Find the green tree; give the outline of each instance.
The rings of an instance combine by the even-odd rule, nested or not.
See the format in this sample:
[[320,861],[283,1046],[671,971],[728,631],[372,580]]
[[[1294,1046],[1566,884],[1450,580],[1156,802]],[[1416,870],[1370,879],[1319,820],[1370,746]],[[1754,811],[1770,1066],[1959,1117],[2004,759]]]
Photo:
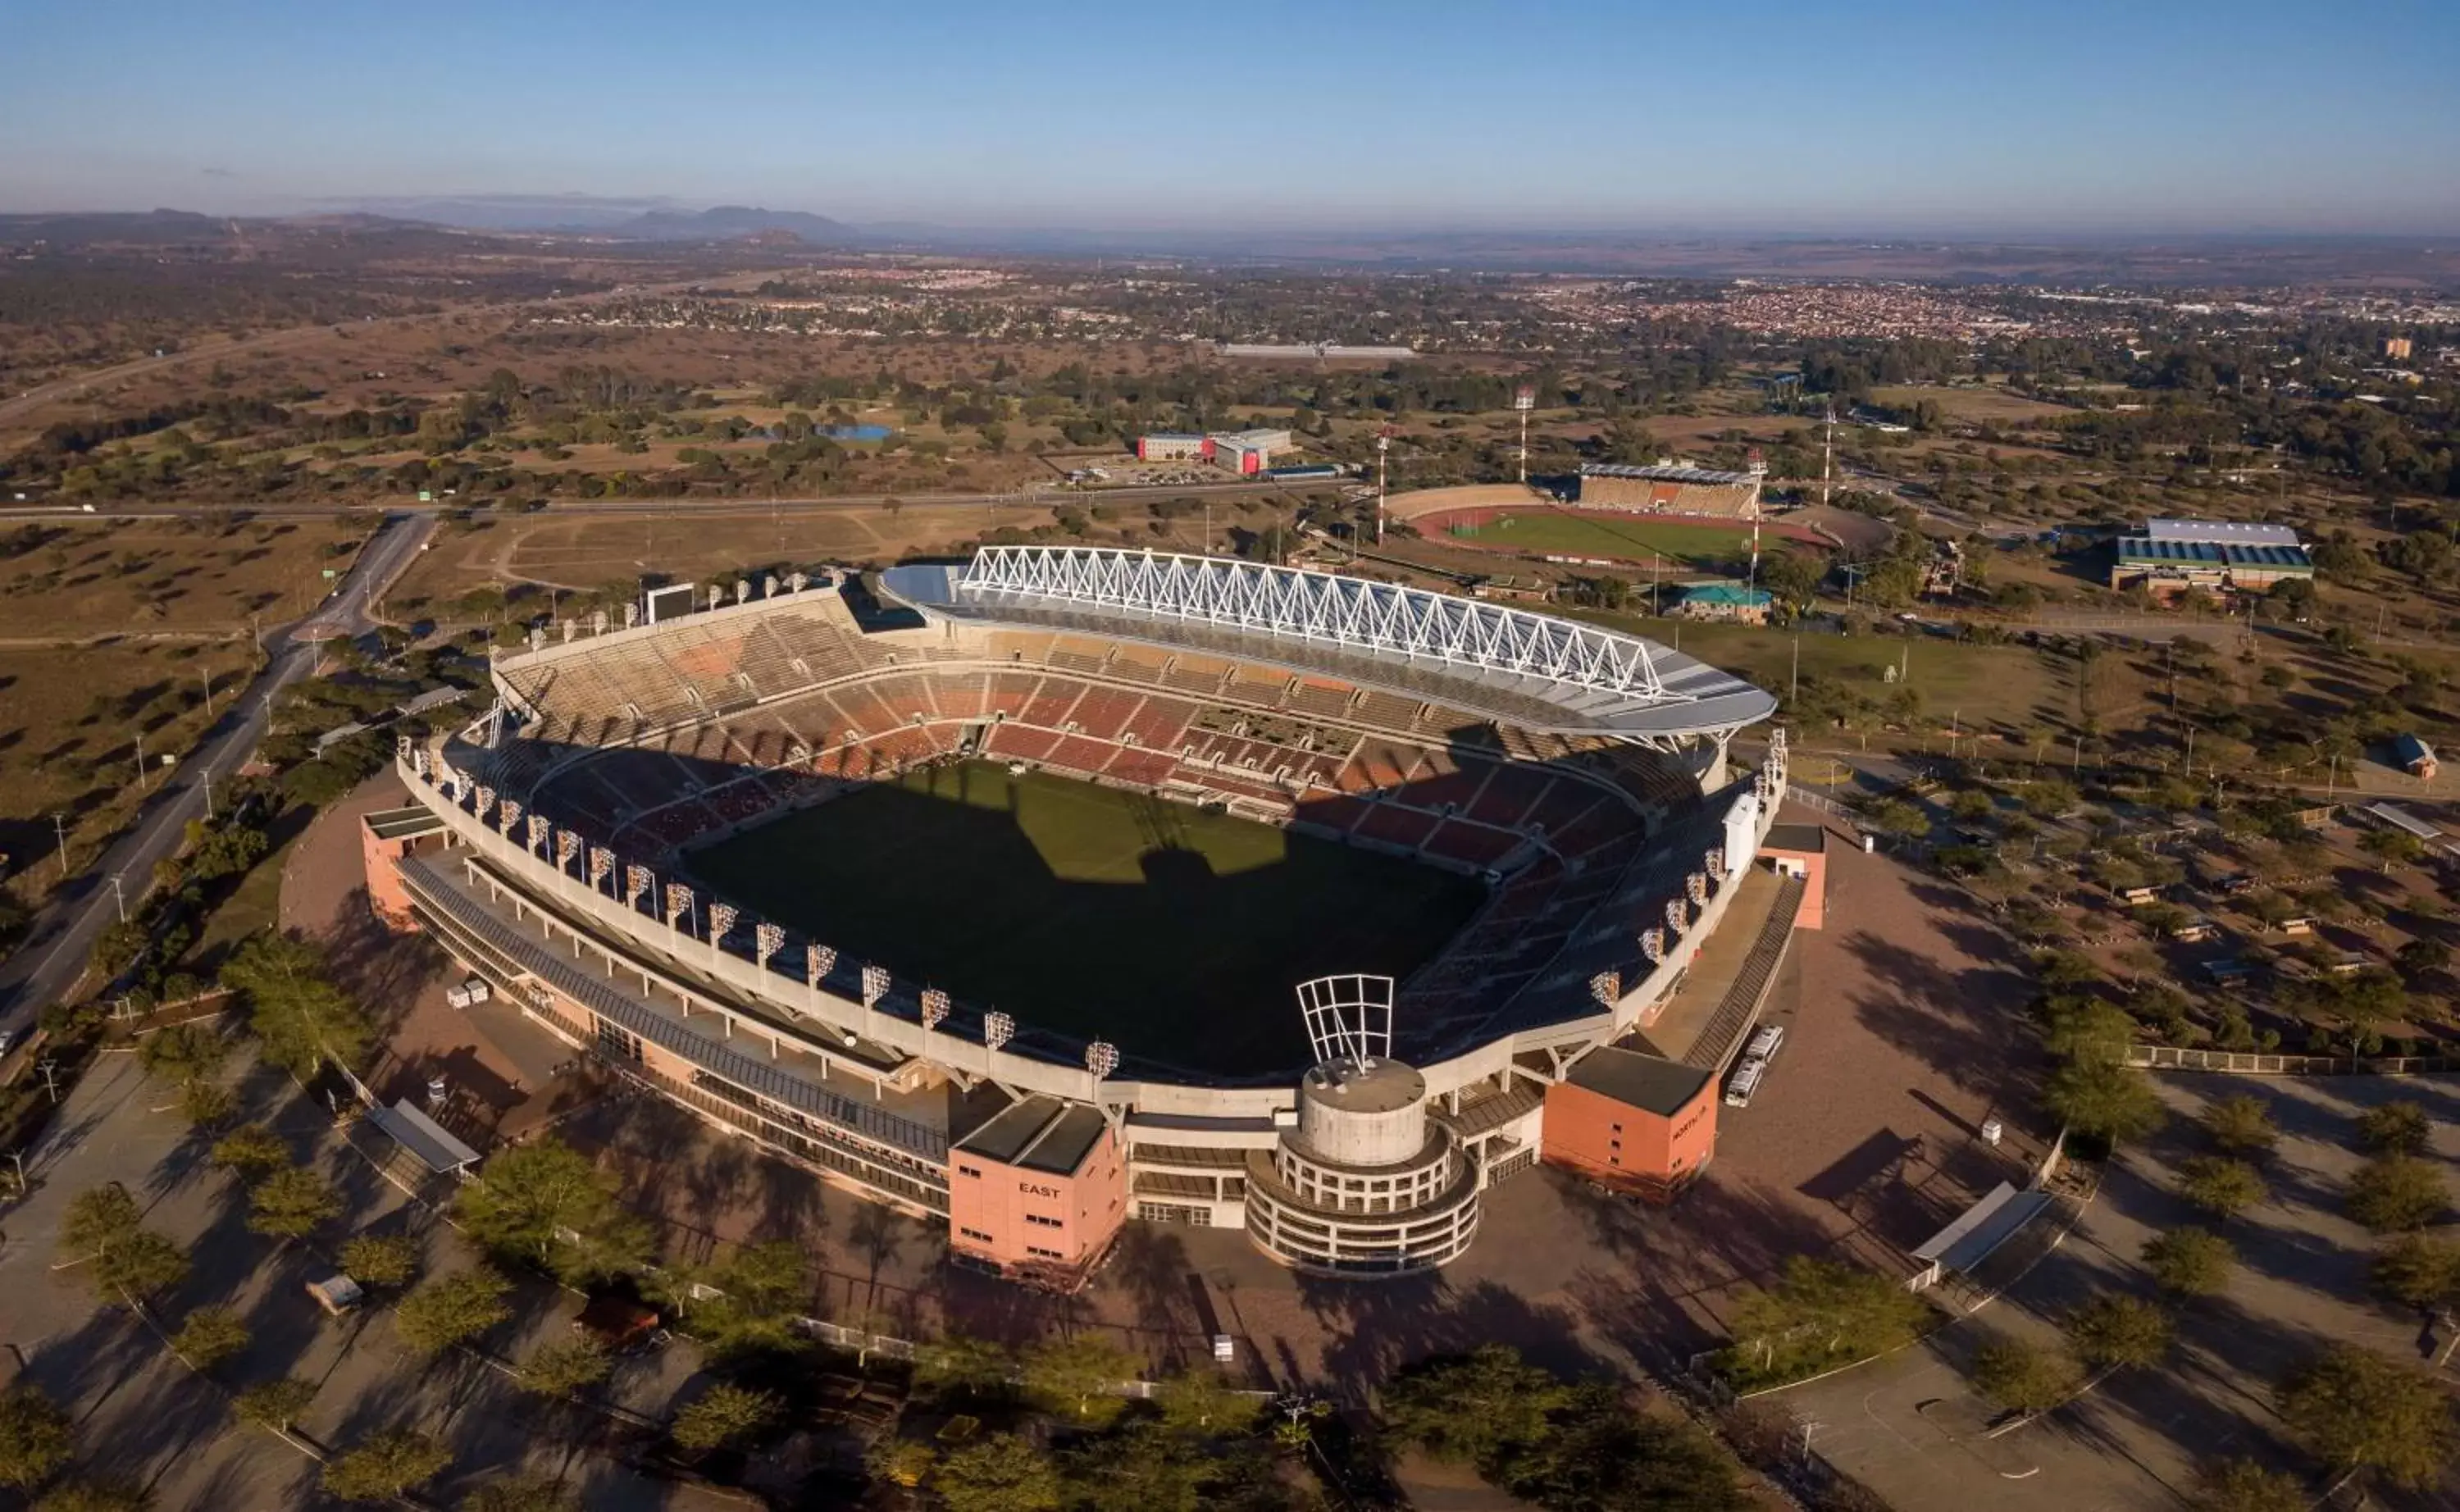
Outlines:
[[291,1159],[287,1142],[261,1122],[239,1125],[218,1139],[212,1147],[211,1158],[215,1164],[247,1178],[287,1165]]
[[614,1361],[604,1346],[593,1335],[582,1331],[564,1342],[552,1343],[535,1351],[521,1367],[516,1381],[522,1389],[548,1397],[560,1399],[573,1396],[607,1379]]
[[1118,1432],[1088,1438],[1068,1455],[1063,1464],[1073,1502],[1090,1512],[1201,1512],[1206,1485],[1229,1466],[1225,1459],[1148,1420],[1133,1422]]
[[579,1284],[639,1269],[651,1250],[648,1225],[620,1206],[615,1182],[585,1156],[552,1137],[501,1148],[487,1161],[476,1180],[461,1187],[455,1209],[472,1238],[501,1255],[549,1266],[566,1282]]
[[2290,1433],[2335,1470],[2377,1474],[2402,1487],[2422,1488],[2433,1482],[2450,1459],[2454,1445],[2454,1427],[2448,1395],[2438,1380],[2401,1362],[2361,1348],[2336,1345],[2282,1382],[2276,1404]]
[[2192,1204],[2224,1221],[2265,1200],[2269,1192],[2261,1176],[2248,1161],[2222,1157],[2193,1157],[2181,1164],[2180,1194]]
[[1124,1402],[1109,1391],[1111,1385],[1135,1375],[1135,1361],[1121,1350],[1090,1334],[1046,1342],[1028,1352],[1023,1362],[1025,1389],[1051,1413],[1066,1415],[1080,1424],[1106,1424],[1117,1416]]
[[2421,1155],[2428,1144],[2432,1125],[2423,1108],[2415,1101],[2396,1100],[2370,1108],[2359,1118],[2359,1134],[2364,1144],[2374,1152],[2389,1155]]
[[190,1261],[185,1251],[166,1238],[141,1226],[138,1204],[122,1186],[116,1182],[81,1194],[71,1203],[62,1226],[59,1249],[63,1263],[84,1265],[83,1273],[104,1292],[138,1300],[172,1288],[186,1277]]
[[1569,1390],[1549,1372],[1528,1364],[1509,1346],[1490,1343],[1462,1357],[1433,1362],[1394,1378],[1380,1392],[1382,1418],[1392,1437],[1417,1444],[1438,1459],[1473,1464],[1491,1477],[1499,1473],[1512,1456],[1541,1439],[1547,1432],[1549,1415],[1569,1400]]
[[191,1311],[171,1342],[173,1350],[193,1368],[203,1372],[244,1350],[251,1334],[236,1311],[228,1307],[209,1306]]
[[2143,1073],[2114,1062],[2100,1060],[2073,1060],[2054,1068],[2046,1081],[2043,1096],[2047,1109],[2077,1133],[2116,1143],[2140,1139],[2157,1129],[2167,1114]]
[[2178,1226],[2156,1235],[2145,1243],[2140,1257],[2162,1290],[2183,1297],[2213,1295],[2225,1288],[2236,1263],[2235,1249],[2227,1241],[2206,1229]]
[[2449,1241],[2423,1233],[2402,1233],[2378,1252],[2370,1277],[2376,1289],[2407,1305],[2430,1310],[2449,1304],[2460,1291],[2460,1247]]
[[304,1078],[328,1059],[348,1067],[362,1061],[373,1037],[373,1024],[364,1010],[330,981],[322,949],[303,940],[269,932],[251,937],[222,968],[221,984],[243,996],[266,1061]]
[[2068,1398],[2081,1383],[2076,1362],[2064,1352],[2040,1349],[2021,1340],[2009,1338],[1993,1341],[1977,1352],[1971,1376],[1978,1390],[2004,1408],[2028,1414],[2044,1412]]
[[431,1356],[479,1335],[510,1316],[511,1310],[505,1299],[512,1284],[501,1272],[483,1265],[430,1280],[409,1293],[395,1310],[395,1330],[404,1344],[415,1353]]
[[1235,1390],[1218,1370],[1197,1370],[1175,1374],[1160,1381],[1156,1400],[1162,1423],[1178,1432],[1206,1437],[1241,1434],[1253,1427],[1262,1405],[1260,1399]]
[[286,1431],[312,1403],[316,1391],[314,1383],[296,1377],[286,1377],[245,1388],[236,1395],[233,1404],[236,1415],[244,1421],[273,1431]]
[[2361,847],[2380,862],[2382,871],[2387,873],[2396,865],[2412,864],[2424,855],[2423,842],[2416,837],[2404,831],[2389,829],[2370,829],[2360,838]]
[[235,1093],[218,1081],[201,1078],[186,1084],[180,1089],[180,1105],[182,1116],[193,1125],[204,1130],[211,1130],[227,1122],[237,1110],[238,1100]]
[[208,1025],[198,1023],[175,1024],[145,1035],[138,1041],[138,1059],[145,1072],[180,1088],[216,1075],[227,1054],[228,1044]]
[[583,1512],[579,1495],[551,1477],[517,1475],[493,1479],[478,1485],[459,1502],[460,1512]]
[[1727,1352],[1727,1369],[1736,1379],[1755,1385],[1800,1378],[1835,1365],[1877,1354],[1910,1342],[1933,1314],[1925,1302],[1887,1278],[1848,1264],[1797,1256],[1789,1259],[1777,1287],[1745,1292],[1732,1310],[1734,1343]]
[[1547,1434],[1502,1467],[1498,1482],[1516,1498],[1548,1508],[1641,1509],[1667,1512],[1742,1512],[1758,1503],[1742,1489],[1731,1457],[1702,1430],[1672,1414],[1637,1410],[1617,1386],[1593,1380],[1573,1388],[1565,1403],[1550,1416]]
[[2188,1501],[2193,1512],[2308,1512],[2313,1499],[2296,1477],[2268,1470],[2249,1459],[2214,1460],[2199,1468],[2195,1490]]
[[73,1426],[66,1413],[46,1395],[31,1384],[20,1384],[0,1395],[0,1485],[27,1488],[40,1483],[68,1462],[74,1449]]
[[251,1187],[248,1225],[252,1232],[284,1239],[302,1239],[340,1214],[342,1200],[330,1184],[311,1171],[294,1166],[271,1172]]
[[2279,1131],[2264,1100],[2251,1095],[2241,1094],[2219,1097],[2205,1108],[2201,1120],[2206,1133],[2221,1150],[2234,1154],[2259,1156],[2271,1152],[2279,1139]]
[[79,1475],[49,1490],[34,1505],[34,1512],[150,1512],[155,1499],[142,1483],[130,1478],[95,1473]]
[[1056,1512],[1064,1503],[1065,1488],[1057,1467],[1034,1444],[1013,1434],[999,1434],[947,1456],[931,1476],[931,1487],[949,1512]]
[[2078,1358],[2093,1369],[2142,1369],[2157,1364],[2169,1349],[2173,1332],[2170,1318],[2157,1305],[2119,1293],[2095,1297],[2071,1313],[2065,1324],[2069,1346]]
[[797,1323],[814,1305],[810,1257],[801,1246],[790,1241],[771,1241],[740,1247],[708,1280],[722,1295],[694,1302],[689,1314],[693,1331],[719,1353],[795,1352],[809,1343]]
[[1011,1389],[1018,1366],[1014,1352],[996,1343],[957,1333],[918,1348],[913,1363],[913,1377],[917,1385],[936,1395],[957,1397],[979,1397],[1002,1395]]
[[451,1464],[451,1454],[432,1437],[410,1430],[391,1430],[371,1437],[357,1447],[326,1461],[322,1484],[329,1494],[349,1501],[376,1502],[392,1501],[435,1478]]
[[419,1257],[417,1242],[407,1235],[359,1235],[342,1244],[338,1254],[343,1270],[363,1287],[372,1289],[392,1289],[407,1285],[416,1272]]
[[782,1404],[774,1395],[719,1382],[678,1412],[669,1431],[675,1444],[690,1452],[702,1452],[748,1439],[764,1430],[776,1416]]
[[2368,1161],[2352,1175],[2347,1184],[2345,1203],[2349,1217],[2378,1234],[2421,1229],[2437,1221],[2448,1207],[2449,1194],[2439,1169],[2428,1161],[2415,1156],[2384,1155]]

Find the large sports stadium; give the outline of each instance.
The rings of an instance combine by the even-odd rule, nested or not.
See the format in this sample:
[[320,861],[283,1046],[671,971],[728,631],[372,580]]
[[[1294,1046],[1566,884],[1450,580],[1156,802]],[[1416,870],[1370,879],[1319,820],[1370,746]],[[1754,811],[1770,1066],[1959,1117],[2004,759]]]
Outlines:
[[1718,1078],[1749,1030],[1817,869],[1768,834],[1785,787],[1781,735],[1755,772],[1729,769],[1730,737],[1774,711],[1767,692],[1650,641],[1545,615],[1326,572],[1119,550],[1000,546],[961,563],[738,585],[544,633],[496,664],[497,706],[455,737],[399,750],[415,803],[366,822],[371,898],[398,926],[424,929],[551,1032],[637,1082],[872,1198],[946,1221],[955,1255],[1056,1286],[1083,1278],[1130,1220],[1236,1227],[1283,1263],[1326,1273],[1394,1273],[1444,1264],[1473,1242],[1482,1191],[1544,1158],[1656,1198],[1676,1193],[1710,1158]]

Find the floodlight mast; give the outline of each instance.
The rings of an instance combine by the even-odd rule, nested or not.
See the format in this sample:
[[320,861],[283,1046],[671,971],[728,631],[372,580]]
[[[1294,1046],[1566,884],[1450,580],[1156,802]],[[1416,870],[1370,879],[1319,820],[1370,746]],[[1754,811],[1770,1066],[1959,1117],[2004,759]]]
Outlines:
[[1305,1026],[1318,1065],[1347,1061],[1366,1069],[1381,1058],[1389,1058],[1392,1035],[1394,982],[1392,977],[1352,973],[1315,978],[1296,986]]

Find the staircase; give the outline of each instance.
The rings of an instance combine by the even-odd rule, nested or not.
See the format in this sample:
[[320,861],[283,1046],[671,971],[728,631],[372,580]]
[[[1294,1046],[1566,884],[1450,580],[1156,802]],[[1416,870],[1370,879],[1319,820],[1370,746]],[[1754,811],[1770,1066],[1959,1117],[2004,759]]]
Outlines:
[[1768,917],[1715,1012],[1682,1058],[1683,1063],[1721,1074],[1753,1028],[1787,948],[1806,890],[1807,881],[1799,876],[1783,878]]

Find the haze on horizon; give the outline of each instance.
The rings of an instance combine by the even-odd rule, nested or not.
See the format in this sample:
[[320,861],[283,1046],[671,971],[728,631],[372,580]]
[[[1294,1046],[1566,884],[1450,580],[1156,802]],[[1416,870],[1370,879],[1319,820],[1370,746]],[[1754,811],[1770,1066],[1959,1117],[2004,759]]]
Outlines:
[[1579,230],[1962,235],[2245,233],[2437,235],[2460,232],[2459,7],[2402,0],[2352,8],[2265,0],[1969,6],[1914,0],[1751,10],[1582,0],[1443,8],[1384,1],[1194,11],[1089,0],[1048,10],[956,0],[932,8],[786,7],[730,21],[637,0],[546,0],[507,8],[450,0],[410,11],[244,0],[213,7],[133,0],[24,11],[11,20],[13,81],[0,102],[0,211],[177,208],[275,215],[435,198],[581,196],[695,206],[732,202],[857,222],[1113,230]]

